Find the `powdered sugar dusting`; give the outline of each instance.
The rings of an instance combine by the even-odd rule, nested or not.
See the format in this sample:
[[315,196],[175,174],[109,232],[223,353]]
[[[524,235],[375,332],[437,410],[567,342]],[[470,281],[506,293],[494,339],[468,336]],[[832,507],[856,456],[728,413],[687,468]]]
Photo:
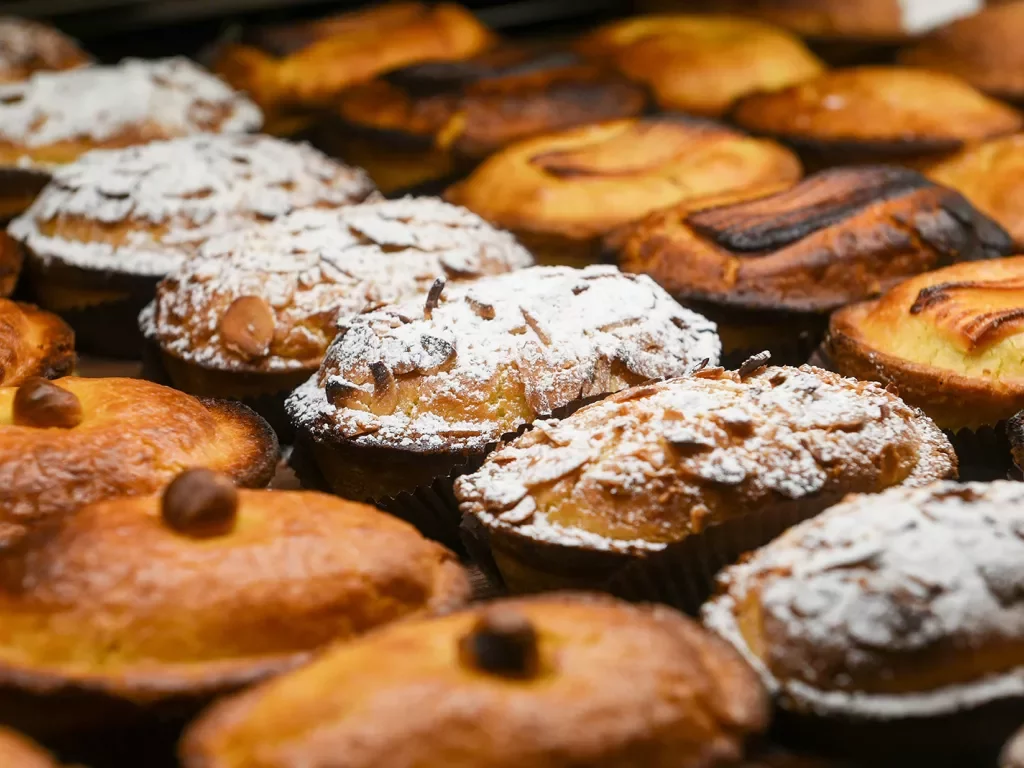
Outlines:
[[[457,479],[456,492],[464,512],[474,514],[488,526],[510,528],[527,537],[565,545],[628,552],[656,550],[716,522],[774,504],[822,499],[822,505],[850,490],[874,490],[894,482],[921,484],[952,475],[955,469],[952,447],[932,422],[881,387],[805,366],[800,368],[771,367],[753,376],[708,372],[622,393],[582,410],[562,421],[540,422],[535,429],[489,457],[479,471]],[[532,500],[536,512],[527,520],[508,519],[508,511],[526,499]],[[897,457],[890,478],[886,479],[877,465],[879,456]]]
[[423,451],[490,443],[527,422],[584,398],[606,394],[628,386],[626,379],[660,379],[678,375],[703,358],[717,361],[721,348],[714,323],[678,305],[648,277],[621,274],[615,267],[593,266],[583,270],[539,267],[480,280],[467,286],[447,288],[428,318],[423,301],[404,302],[353,319],[332,345],[318,375],[297,390],[287,402],[293,421],[314,438],[351,440]]
[[[336,207],[361,201],[374,190],[364,172],[339,164],[307,145],[291,143],[264,136],[206,134],[116,150],[97,150],[56,171],[53,179],[25,214],[11,223],[8,232],[45,263],[54,259],[77,267],[158,276],[171,271],[208,239],[257,221],[269,220],[306,207]],[[79,240],[61,237],[61,223],[84,220],[102,225],[126,225],[122,238]],[[43,225],[57,229],[52,236],[40,231]]]
[[[297,212],[273,222],[214,238],[203,245],[196,260],[190,261],[160,284],[154,305],[142,314],[142,331],[169,353],[202,366],[223,369],[287,370],[316,367],[336,333],[337,321],[383,305],[426,292],[439,276],[455,282],[532,266],[532,256],[508,233],[495,229],[471,212],[434,198],[409,198],[401,200],[372,202],[331,210],[312,209]],[[235,298],[254,295],[265,299],[276,315],[277,331],[268,357],[256,361],[246,360],[224,344],[219,331],[219,320]]]
[[[720,580],[725,591],[704,608],[705,623],[737,645],[776,692],[788,693],[821,710],[837,709],[867,716],[923,716],[960,709],[994,696],[1024,694],[1023,670],[968,680],[953,680],[938,689],[889,695],[876,690],[880,680],[891,686],[892,675],[941,649],[960,649],[963,654],[985,653],[985,645],[1019,643],[1024,634],[1024,484],[1000,481],[989,484],[938,483],[919,489],[897,488],[876,496],[853,496],[811,521],[796,526],[745,563],[726,570]],[[753,656],[736,626],[734,610],[753,594],[760,595],[768,644],[764,659]],[[893,666],[892,654],[900,654],[905,664]]]

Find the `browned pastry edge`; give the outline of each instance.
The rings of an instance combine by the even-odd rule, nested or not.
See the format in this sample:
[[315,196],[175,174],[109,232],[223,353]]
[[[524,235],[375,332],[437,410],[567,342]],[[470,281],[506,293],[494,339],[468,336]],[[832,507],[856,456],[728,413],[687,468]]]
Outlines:
[[[39,310],[35,305],[18,302],[17,306],[31,321],[46,328],[46,345],[38,351],[37,361],[27,375],[53,379],[72,374],[77,361],[74,332],[61,318],[51,313]],[[20,383],[19,381],[4,382],[4,387]],[[0,365],[0,380],[4,379],[2,367]]]
[[238,486],[250,488],[262,488],[268,485],[276,472],[280,453],[280,445],[276,434],[267,422],[250,408],[238,402],[229,400],[205,398],[199,397],[199,401],[211,412],[219,412],[234,420],[245,424],[247,429],[259,442],[264,448],[259,456],[248,466],[231,472],[232,477]]

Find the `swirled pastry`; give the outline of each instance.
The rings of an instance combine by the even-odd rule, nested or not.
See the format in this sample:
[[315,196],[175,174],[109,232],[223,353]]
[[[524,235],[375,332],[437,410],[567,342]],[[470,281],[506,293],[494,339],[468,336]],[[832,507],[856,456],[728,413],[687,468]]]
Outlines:
[[4,83],[24,80],[37,72],[73,69],[91,63],[91,59],[74,41],[55,28],[39,22],[15,17],[0,17],[0,82]]
[[57,378],[70,374],[75,367],[74,335],[71,329],[58,317],[28,304],[0,299],[0,387],[18,386],[30,377]]

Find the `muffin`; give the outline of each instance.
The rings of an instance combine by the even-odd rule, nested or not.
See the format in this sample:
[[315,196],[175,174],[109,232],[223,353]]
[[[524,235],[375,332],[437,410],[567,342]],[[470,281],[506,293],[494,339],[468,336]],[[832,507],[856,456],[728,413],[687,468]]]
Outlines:
[[613,22],[584,37],[576,48],[586,55],[608,61],[626,75],[650,86],[661,108],[712,117],[723,116],[735,100],[746,94],[785,87],[819,75],[824,66],[796,37],[771,25],[738,17],[686,15],[636,16]]
[[1014,736],[1005,746],[1000,755],[999,764],[999,768],[1024,768],[1024,729],[1017,732]]
[[80,48],[76,42],[53,27],[36,21],[8,16],[0,18],[0,84],[25,80],[37,72],[48,71],[58,71],[72,69],[91,63],[91,58]]
[[650,558],[655,592],[630,596],[661,600],[669,591],[678,593],[677,607],[694,610],[707,595],[714,571],[769,540],[798,521],[813,516],[851,492],[876,492],[897,484],[918,485],[956,476],[957,462],[951,445],[931,421],[876,384],[852,380],[815,368],[766,367],[757,359],[737,373],[708,368],[686,377],[626,390],[582,409],[564,420],[545,421],[488,457],[477,472],[459,477],[454,486],[461,510],[483,524],[495,562],[507,587],[515,592],[567,587],[605,587],[617,571]]
[[959,191],[980,210],[1000,223],[1013,237],[1016,252],[1024,251],[1024,184],[1020,180],[1024,170],[1024,134],[1018,133],[984,142],[968,148],[928,167],[924,172],[935,181]]
[[8,232],[25,248],[31,287],[41,305],[64,316],[77,332],[82,350],[116,356],[137,357],[141,347],[136,316],[153,297],[158,281],[196,253],[203,242],[212,237],[304,208],[334,208],[364,200],[374,189],[363,172],[336,163],[314,149],[263,136],[202,135],[117,150],[93,152],[60,169],[30,209],[10,225]]
[[182,57],[152,61],[129,58],[114,66],[98,66],[60,72],[39,72],[22,81],[0,84],[0,219],[5,220],[22,212],[34,199],[55,169],[68,164],[91,149],[134,146],[156,140],[206,132],[237,133],[259,130],[263,117],[254,104],[203,69]]
[[500,227],[513,231],[541,263],[584,265],[598,258],[601,237],[622,225],[641,218],[650,212],[689,199],[796,181],[803,173],[799,162],[791,152],[772,142],[753,138],[712,121],[669,115],[617,121],[583,127],[516,143],[486,160],[472,175],[445,192],[448,200],[465,206]]
[[307,126],[317,111],[331,106],[337,96],[352,85],[370,80],[380,73],[419,61],[456,60],[474,55],[493,43],[495,37],[465,9],[454,3],[388,2],[319,20],[245,31],[239,41],[222,47],[214,65],[214,71],[236,87],[248,92],[267,114],[267,131],[280,135],[292,135]]
[[303,664],[328,643],[355,636],[393,620],[457,608],[469,595],[469,580],[452,553],[420,536],[413,528],[373,508],[317,493],[237,490],[228,476],[194,468],[176,476],[161,494],[110,499],[82,507],[42,541],[0,558],[0,706],[5,721],[35,734],[105,725],[149,711],[193,704]]
[[936,161],[968,145],[1019,130],[1023,122],[1020,113],[975,91],[969,84],[951,75],[912,68],[877,66],[830,71],[814,79],[775,92],[749,95],[738,102],[732,112],[733,121],[750,132],[782,140],[797,149],[809,169],[854,163],[893,162],[916,166]]
[[343,497],[373,502],[413,521],[429,534],[450,542],[461,519],[450,492],[454,476],[476,468],[489,450],[526,424],[636,384],[680,375],[701,361],[716,365],[721,347],[713,323],[677,304],[648,277],[624,275],[613,267],[597,266],[579,270],[563,267],[534,268],[481,279],[467,286],[446,288],[440,279],[426,296],[351,318],[331,345],[319,371],[291,395],[285,405],[304,450],[308,450],[330,488]]
[[213,238],[199,248],[199,255],[159,283],[155,300],[140,316],[143,335],[157,346],[161,364],[175,387],[197,395],[240,399],[254,407],[281,433],[288,423],[283,410],[284,397],[317,371],[329,344],[336,335],[338,322],[388,303],[426,293],[438,277],[453,283],[530,266],[533,258],[508,234],[494,229],[472,213],[432,198],[410,198],[401,200],[366,203],[337,210],[303,210],[268,223]]
[[585,595],[556,595],[528,600],[504,600],[434,620],[403,622],[335,648],[310,665],[215,706],[187,732],[180,751],[184,768],[239,768],[257,765],[327,765],[327,755],[344,755],[346,768],[408,768],[412,766],[537,767],[551,768],[643,766],[650,768],[723,768],[740,762],[746,741],[766,728],[767,714],[763,694],[750,670],[716,639],[668,608],[628,605]]
[[240,403],[204,400],[144,380],[115,378],[95,379],[64,377],[51,382],[36,376],[16,386],[0,387],[0,549],[24,541],[26,535],[74,513],[82,505],[116,496],[149,494],[159,489],[182,470],[199,465],[224,473],[240,486],[265,487],[275,472],[279,448],[274,434],[266,422]]
[[1012,240],[1000,226],[973,208],[959,193],[934,184],[915,171],[891,166],[865,166],[822,171],[786,190],[747,201],[700,208],[685,204],[654,213],[616,237],[612,247],[623,271],[647,273],[672,295],[718,322],[727,364],[737,364],[754,352],[768,348],[777,362],[804,363],[823,337],[831,310],[874,296],[908,277],[956,262],[1005,256],[1013,251]]
[[874,765],[993,765],[999,749],[1024,718],[1024,698],[1019,653],[1024,627],[1024,601],[1019,587],[1024,559],[1024,484],[1001,481],[989,484],[938,483],[920,489],[897,488],[876,496],[854,495],[811,521],[802,523],[722,575],[719,594],[703,608],[704,624],[731,642],[757,671],[777,703],[779,732]]
[[59,317],[30,305],[0,298],[0,387],[18,386],[32,377],[58,378],[72,373],[76,361],[73,332]]
[[317,143],[347,162],[365,168],[384,193],[421,186],[467,171],[484,158],[518,140],[592,123],[638,116],[645,110],[649,99],[645,88],[600,65],[586,62],[568,51],[524,46],[504,46],[461,61],[430,61],[394,70],[373,81],[350,88],[340,96]]
[[8,768],[60,768],[52,757],[40,747],[34,744],[21,735],[6,728],[0,728],[0,764]]

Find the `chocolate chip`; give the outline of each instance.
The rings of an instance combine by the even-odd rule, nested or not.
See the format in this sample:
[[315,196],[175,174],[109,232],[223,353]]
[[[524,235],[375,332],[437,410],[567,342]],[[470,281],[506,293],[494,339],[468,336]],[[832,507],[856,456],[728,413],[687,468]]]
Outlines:
[[433,310],[438,306],[441,295],[446,285],[446,280],[442,277],[438,277],[431,286],[426,297],[424,312],[424,316],[428,319],[432,317]]
[[765,350],[748,358],[739,366],[738,373],[741,379],[747,377],[764,368],[772,356],[769,351]]
[[183,471],[164,489],[161,501],[161,512],[164,523],[176,532],[187,536],[202,538],[227,534],[234,528],[237,516],[238,492],[231,480],[223,475],[204,468],[197,468]]
[[83,417],[81,402],[75,394],[41,377],[31,377],[20,385],[15,394],[13,404],[13,420],[15,425],[42,428],[55,428],[70,429],[79,425]]
[[270,306],[262,298],[255,296],[243,296],[234,300],[221,318],[219,324],[219,332],[224,345],[230,350],[249,360],[265,357],[269,352],[275,334],[276,318]]
[[537,675],[540,666],[538,637],[535,629],[526,617],[514,610],[503,608],[491,608],[479,618],[470,632],[461,639],[459,646],[460,658],[463,664],[483,672],[505,677],[528,678]]

